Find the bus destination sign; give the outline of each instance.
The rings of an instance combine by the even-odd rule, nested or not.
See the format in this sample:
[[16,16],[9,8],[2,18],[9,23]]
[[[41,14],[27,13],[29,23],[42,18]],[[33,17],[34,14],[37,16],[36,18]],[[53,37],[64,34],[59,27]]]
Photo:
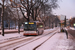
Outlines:
[[34,22],[29,22],[29,24],[34,24]]

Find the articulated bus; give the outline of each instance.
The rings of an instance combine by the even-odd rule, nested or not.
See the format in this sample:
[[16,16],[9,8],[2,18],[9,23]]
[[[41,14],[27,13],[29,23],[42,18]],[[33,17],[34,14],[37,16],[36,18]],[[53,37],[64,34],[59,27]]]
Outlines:
[[41,22],[24,22],[23,24],[24,28],[24,32],[23,35],[39,35],[43,34],[44,30],[44,24]]

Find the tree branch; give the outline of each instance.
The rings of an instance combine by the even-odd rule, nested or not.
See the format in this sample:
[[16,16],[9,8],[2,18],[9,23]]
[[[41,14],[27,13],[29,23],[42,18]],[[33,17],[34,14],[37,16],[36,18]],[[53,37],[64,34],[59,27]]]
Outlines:
[[24,18],[28,20],[28,17],[27,19],[23,12],[20,6],[21,13],[22,13]]

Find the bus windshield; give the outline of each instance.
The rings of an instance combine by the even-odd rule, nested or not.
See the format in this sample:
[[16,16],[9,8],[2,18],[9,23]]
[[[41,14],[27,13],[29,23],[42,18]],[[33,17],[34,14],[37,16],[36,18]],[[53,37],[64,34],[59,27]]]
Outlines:
[[36,29],[36,23],[32,24],[24,24],[24,30],[31,31],[35,31]]

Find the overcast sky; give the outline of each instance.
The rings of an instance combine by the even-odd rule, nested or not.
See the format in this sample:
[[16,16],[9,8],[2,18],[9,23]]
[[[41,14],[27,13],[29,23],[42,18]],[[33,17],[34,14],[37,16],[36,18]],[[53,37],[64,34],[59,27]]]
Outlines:
[[69,18],[75,16],[75,0],[63,0],[59,2],[59,6],[61,7],[53,11],[54,14],[59,15],[66,15],[68,19]]

